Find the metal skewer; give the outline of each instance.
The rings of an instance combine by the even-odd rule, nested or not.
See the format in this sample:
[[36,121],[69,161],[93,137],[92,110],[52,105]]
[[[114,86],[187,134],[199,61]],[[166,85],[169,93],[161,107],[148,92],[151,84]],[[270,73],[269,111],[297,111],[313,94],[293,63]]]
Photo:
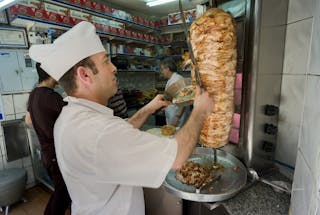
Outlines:
[[184,27],[184,32],[186,39],[186,41],[188,48],[191,60],[194,67],[195,75],[196,82],[198,86],[200,86],[201,90],[203,87],[201,81],[200,75],[199,73],[199,69],[197,65],[192,47],[190,40],[190,37],[188,31],[188,27],[186,23],[184,14],[182,6],[181,0],[179,0],[179,7],[183,23]]
[[217,149],[213,149],[214,153],[214,157],[213,166],[212,165],[213,170],[217,170],[217,169],[221,168],[221,166],[218,162],[217,153]]

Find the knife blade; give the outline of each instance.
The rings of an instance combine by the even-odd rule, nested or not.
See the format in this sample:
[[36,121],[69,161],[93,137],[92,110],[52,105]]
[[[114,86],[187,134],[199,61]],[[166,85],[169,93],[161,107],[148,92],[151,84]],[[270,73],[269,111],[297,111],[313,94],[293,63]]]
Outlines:
[[188,27],[186,23],[184,14],[182,6],[181,0],[179,0],[179,7],[182,18],[183,23],[184,27],[185,28],[183,28],[186,39],[186,41],[190,55],[191,60],[194,67],[196,81],[197,85],[199,85],[202,90],[202,85],[200,76],[199,71],[192,47],[192,45],[190,41],[190,36],[188,32]]

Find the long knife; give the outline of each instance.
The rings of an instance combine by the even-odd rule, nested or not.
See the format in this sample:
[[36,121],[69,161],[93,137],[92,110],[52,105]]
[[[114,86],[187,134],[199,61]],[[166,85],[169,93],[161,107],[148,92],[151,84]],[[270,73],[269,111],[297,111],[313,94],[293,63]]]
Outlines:
[[179,0],[179,7],[182,18],[183,23],[184,27],[184,32],[186,39],[186,41],[190,55],[191,60],[194,67],[196,81],[197,85],[199,85],[202,90],[202,84],[200,76],[199,71],[196,60],[195,59],[194,54],[190,40],[190,37],[188,31],[188,27],[186,23],[184,14],[182,6],[181,0]]

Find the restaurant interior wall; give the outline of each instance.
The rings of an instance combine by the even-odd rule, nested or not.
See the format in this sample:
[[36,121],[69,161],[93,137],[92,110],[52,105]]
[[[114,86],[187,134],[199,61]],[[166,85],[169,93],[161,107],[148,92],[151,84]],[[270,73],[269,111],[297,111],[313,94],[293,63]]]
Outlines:
[[320,137],[319,133],[320,127],[320,102],[319,98],[320,86],[320,48],[320,0],[308,0],[304,1],[296,0],[289,0],[289,7],[287,25],[286,42],[284,62],[282,87],[280,111],[281,117],[279,121],[279,138],[276,159],[291,166],[295,167],[291,200],[292,214],[306,214],[315,215],[320,213]]

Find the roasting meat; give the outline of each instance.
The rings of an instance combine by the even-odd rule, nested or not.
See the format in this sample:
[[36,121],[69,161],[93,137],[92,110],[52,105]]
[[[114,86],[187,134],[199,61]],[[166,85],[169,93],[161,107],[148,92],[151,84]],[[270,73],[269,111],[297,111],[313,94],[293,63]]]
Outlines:
[[[232,124],[234,109],[234,85],[237,61],[236,42],[236,29],[235,22],[229,14],[218,8],[212,8],[203,14],[203,15],[193,22],[190,28],[190,38],[196,62],[198,67],[203,88],[209,93],[214,103],[214,112],[205,120],[200,137],[200,142],[204,145],[211,148],[219,148],[228,143],[229,136]],[[192,68],[192,76],[193,84],[195,84],[195,77],[194,68]]]
[[182,182],[182,183],[190,185],[197,187],[201,187],[201,185],[205,184],[211,180],[210,174],[210,170],[206,168],[201,166],[200,164],[191,161],[187,161],[182,167],[182,168],[176,171],[176,178]]
[[174,104],[178,104],[186,101],[193,100],[194,96],[194,92],[193,87],[192,85],[188,86],[187,86],[178,91],[177,95],[173,98],[172,103]]

